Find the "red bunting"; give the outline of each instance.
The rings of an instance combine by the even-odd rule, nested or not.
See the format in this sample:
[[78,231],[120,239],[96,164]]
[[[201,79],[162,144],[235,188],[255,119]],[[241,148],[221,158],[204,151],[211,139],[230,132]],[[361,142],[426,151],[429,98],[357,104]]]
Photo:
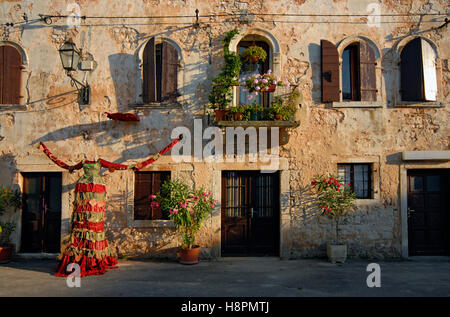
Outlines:
[[136,115],[129,113],[112,113],[106,112],[104,113],[108,116],[107,117],[113,120],[120,121],[140,121],[139,117],[136,116]]

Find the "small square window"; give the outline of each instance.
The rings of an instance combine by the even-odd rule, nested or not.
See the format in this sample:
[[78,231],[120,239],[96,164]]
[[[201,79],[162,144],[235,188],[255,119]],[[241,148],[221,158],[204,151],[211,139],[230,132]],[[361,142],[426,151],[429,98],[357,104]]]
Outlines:
[[372,199],[372,164],[360,163],[344,163],[342,164],[338,164],[338,176],[342,178],[345,184],[350,184],[352,190],[356,193],[356,197],[359,199]]
[[151,201],[150,195],[156,195],[160,190],[163,183],[170,178],[170,172],[136,172],[135,175],[134,204],[134,220],[165,220],[169,219],[167,214],[162,211],[160,207],[151,207]]

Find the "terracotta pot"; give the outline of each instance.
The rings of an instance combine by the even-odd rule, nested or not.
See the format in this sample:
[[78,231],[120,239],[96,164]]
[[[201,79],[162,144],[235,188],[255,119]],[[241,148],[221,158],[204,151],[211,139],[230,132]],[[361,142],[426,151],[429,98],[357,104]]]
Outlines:
[[240,112],[236,113],[234,113],[233,116],[233,120],[236,121],[242,121],[243,117],[243,114]]
[[248,56],[247,59],[249,61],[252,63],[254,63],[258,62],[259,59],[258,56]]
[[275,119],[278,120],[282,120],[282,115],[280,114],[275,114]]
[[12,255],[12,246],[0,246],[0,264],[6,263],[10,262]]
[[276,85],[274,84],[267,87],[263,87],[265,88],[261,89],[261,92],[274,92],[276,88]]
[[180,248],[179,251],[180,258],[179,263],[189,265],[196,264],[200,261],[198,259],[200,250],[200,246],[193,246],[192,249],[184,249]]
[[216,109],[215,112],[215,120],[217,121],[221,121],[225,120],[226,114],[227,114],[227,110],[223,109]]

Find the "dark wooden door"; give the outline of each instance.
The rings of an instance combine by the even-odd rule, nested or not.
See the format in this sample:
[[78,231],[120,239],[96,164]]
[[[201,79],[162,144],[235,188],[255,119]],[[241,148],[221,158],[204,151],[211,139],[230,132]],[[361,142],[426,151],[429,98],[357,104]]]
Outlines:
[[62,186],[61,173],[24,173],[23,207],[22,222],[22,235],[21,252],[35,252],[56,253],[60,251],[61,219],[61,194]]
[[449,170],[441,169],[437,170],[412,170],[408,171],[408,233],[409,255],[449,255],[450,240],[449,203],[450,192],[449,179]]
[[221,230],[222,244],[222,256],[275,256],[279,255],[279,173],[265,173],[242,171],[223,172],[222,179],[222,226]]

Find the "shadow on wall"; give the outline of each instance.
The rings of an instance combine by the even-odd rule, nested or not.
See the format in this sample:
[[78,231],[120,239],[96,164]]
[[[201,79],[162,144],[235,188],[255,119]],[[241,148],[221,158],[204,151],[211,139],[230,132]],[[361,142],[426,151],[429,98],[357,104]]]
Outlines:
[[111,77],[113,81],[115,91],[114,95],[116,99],[117,109],[118,112],[127,112],[129,104],[136,103],[136,79],[140,69],[135,56],[123,53],[119,53],[117,54],[113,54],[108,57],[110,66]]
[[321,62],[320,57],[321,53],[321,49],[320,45],[311,42],[308,46],[308,50],[309,60],[311,67],[312,76],[311,80],[312,82],[312,86],[311,95],[313,103],[317,105],[322,104],[321,95]]

